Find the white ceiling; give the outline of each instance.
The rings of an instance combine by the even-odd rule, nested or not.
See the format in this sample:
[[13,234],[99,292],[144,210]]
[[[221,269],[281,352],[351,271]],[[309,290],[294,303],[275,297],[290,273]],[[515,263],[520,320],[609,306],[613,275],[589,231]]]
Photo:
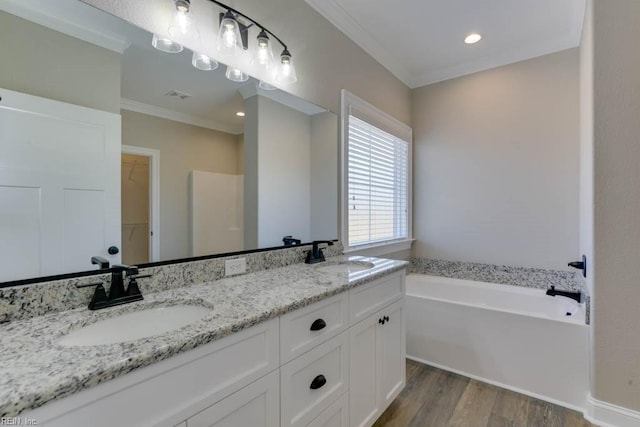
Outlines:
[[[580,42],[586,0],[395,0],[391,2],[368,0],[305,0],[309,4],[407,85],[413,88],[578,46]],[[480,32],[484,38],[475,45],[463,44],[464,37],[470,32]]]

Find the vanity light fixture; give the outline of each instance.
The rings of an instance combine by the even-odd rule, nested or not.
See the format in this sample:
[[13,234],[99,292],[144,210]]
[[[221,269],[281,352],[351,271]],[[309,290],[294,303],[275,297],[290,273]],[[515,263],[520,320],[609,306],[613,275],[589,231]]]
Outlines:
[[245,115],[245,113],[241,111],[237,112],[236,111],[236,115],[239,117],[244,117]]
[[[278,83],[289,84],[297,82],[297,76],[290,51],[285,43],[267,28],[248,16],[216,0],[209,0],[225,10],[219,14],[219,26],[217,38],[217,50],[226,56],[239,56],[249,49],[248,37],[250,28],[255,27],[259,29],[256,39],[255,51],[251,55],[251,63],[273,77]],[[197,30],[190,19],[191,7],[191,0],[172,0],[175,7],[176,13],[168,31],[169,37],[154,34],[152,44],[156,49],[169,53],[180,53],[184,47],[171,39],[190,34],[198,37]],[[192,65],[201,70],[215,70],[218,66],[218,62],[201,53],[193,52]],[[244,82],[248,80],[249,75],[234,67],[227,66],[225,76],[230,80],[236,82]],[[278,64],[274,59],[272,37],[283,47]],[[260,87],[265,90],[275,90],[274,86],[265,82],[260,82]]]
[[[292,56],[286,45],[283,41],[267,28],[255,20],[244,14],[216,0],[209,0],[227,11],[220,14],[220,26],[218,34],[218,48],[223,51],[229,46],[232,50],[234,55],[242,54],[242,50],[248,50],[248,32],[253,25],[260,30],[257,36],[256,52],[252,55],[253,58],[252,63],[271,71],[274,72],[276,81],[285,84],[293,83],[297,81],[297,75],[291,58]],[[273,60],[273,56],[271,43],[269,35],[278,41],[283,48],[280,58],[280,64],[276,67],[272,66]],[[247,23],[241,22],[240,18],[244,19]]]
[[482,35],[478,33],[469,33],[464,40],[465,44],[474,44],[478,42],[482,39]]

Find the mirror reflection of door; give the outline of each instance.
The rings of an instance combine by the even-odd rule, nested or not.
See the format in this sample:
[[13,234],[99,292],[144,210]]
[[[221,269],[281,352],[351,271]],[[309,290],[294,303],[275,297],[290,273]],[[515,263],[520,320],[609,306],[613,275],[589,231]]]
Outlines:
[[127,265],[134,265],[150,262],[150,157],[132,154],[122,153],[121,181],[122,213],[122,262]]

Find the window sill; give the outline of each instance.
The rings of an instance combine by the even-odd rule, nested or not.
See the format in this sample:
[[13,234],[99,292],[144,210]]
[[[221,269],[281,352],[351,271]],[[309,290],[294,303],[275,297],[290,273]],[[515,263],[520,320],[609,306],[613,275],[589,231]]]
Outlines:
[[398,241],[384,242],[373,244],[345,248],[344,253],[348,255],[356,255],[378,257],[405,250],[410,249],[415,239],[412,238]]

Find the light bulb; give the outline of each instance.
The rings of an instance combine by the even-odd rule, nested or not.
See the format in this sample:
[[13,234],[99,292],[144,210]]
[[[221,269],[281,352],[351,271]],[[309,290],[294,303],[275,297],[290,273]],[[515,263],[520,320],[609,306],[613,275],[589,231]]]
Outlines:
[[195,52],[193,52],[192,61],[192,65],[196,68],[200,70],[207,71],[211,71],[217,69],[219,65],[217,61],[214,60],[206,55]]
[[291,57],[291,55],[286,48],[281,55],[281,61],[280,66],[278,72],[276,76],[276,80],[280,83],[287,84],[295,83],[297,80],[297,75]]
[[178,53],[182,51],[183,47],[181,44],[177,43],[166,37],[160,36],[156,34],[153,34],[152,42],[152,46],[158,50],[168,53]]
[[218,35],[218,51],[235,56],[241,53],[242,49],[242,44],[240,32],[240,27],[233,14],[229,11],[227,11],[220,24]]
[[238,69],[227,65],[227,69],[225,75],[228,80],[235,82],[246,82],[249,78],[249,76]]
[[272,67],[273,61],[273,54],[271,46],[269,39],[265,30],[261,30],[257,38],[257,43],[253,58],[252,63],[263,69],[268,70]]
[[168,28],[168,32],[171,37],[178,38],[189,34],[198,38],[199,36],[191,17],[189,13],[190,11],[190,1],[186,0],[174,0],[176,12]]

